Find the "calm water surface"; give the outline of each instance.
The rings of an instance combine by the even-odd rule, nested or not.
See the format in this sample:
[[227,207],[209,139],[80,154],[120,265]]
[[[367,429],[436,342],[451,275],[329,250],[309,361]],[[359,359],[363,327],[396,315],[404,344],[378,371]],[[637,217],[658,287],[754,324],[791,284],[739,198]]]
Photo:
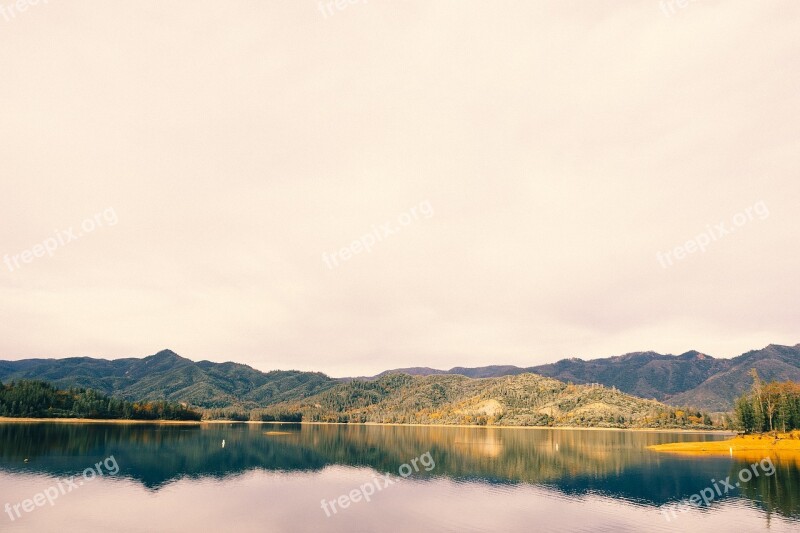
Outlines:
[[[645,446],[666,442],[722,439],[723,435],[546,429],[220,424],[196,426],[148,426],[0,423],[0,506],[12,506],[0,515],[0,531],[121,532],[241,531],[246,532],[371,532],[662,531],[800,531],[800,464],[794,459],[772,457],[772,476],[756,465],[759,476],[697,508],[690,506],[667,521],[663,509],[708,488],[713,491],[712,479],[733,481],[762,457],[677,457],[649,452]],[[28,513],[21,504],[49,490],[52,501],[28,502]],[[323,510],[322,501],[334,502],[335,512]],[[84,474],[86,468],[100,469],[103,476]]]

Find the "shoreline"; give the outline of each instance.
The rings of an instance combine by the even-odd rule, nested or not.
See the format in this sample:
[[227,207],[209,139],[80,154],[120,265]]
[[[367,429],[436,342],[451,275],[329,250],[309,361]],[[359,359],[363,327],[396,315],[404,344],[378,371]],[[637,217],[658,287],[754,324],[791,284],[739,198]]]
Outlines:
[[[524,429],[573,430],[606,431],[643,432],[670,432],[693,433],[728,434],[733,435],[736,433],[730,430],[698,429],[674,428],[626,428],[604,427],[566,426],[534,426],[478,425],[450,424],[412,424],[390,423],[372,423],[368,422],[355,424],[343,423],[339,425],[389,426],[439,427],[477,428],[498,429]],[[329,424],[331,423],[311,422],[300,422],[310,424]]]
[[665,432],[676,433],[718,434],[737,435],[734,431],[729,430],[673,428],[623,428],[601,427],[563,426],[519,426],[455,424],[385,423],[370,422],[362,423],[317,422],[306,421],[296,422],[260,421],[207,420],[195,421],[165,420],[98,419],[70,418],[32,418],[0,417],[0,423],[50,423],[83,424],[157,425],[194,425],[217,424],[237,424],[270,425],[281,424],[315,425],[359,426],[431,427],[438,428],[469,428],[537,430],[535,429],[563,430],[643,432],[661,433]]
[[107,419],[62,418],[58,418],[0,417],[0,423],[31,423],[44,422],[48,423],[93,424],[120,424],[124,425],[147,424],[178,425],[199,425],[205,422],[199,421],[163,420]]

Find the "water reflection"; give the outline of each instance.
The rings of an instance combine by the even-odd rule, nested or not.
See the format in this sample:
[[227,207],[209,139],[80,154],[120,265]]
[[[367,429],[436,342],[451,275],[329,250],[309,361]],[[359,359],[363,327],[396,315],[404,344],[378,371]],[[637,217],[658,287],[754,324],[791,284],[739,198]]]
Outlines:
[[[223,480],[253,470],[285,472],[316,472],[331,466],[365,467],[383,473],[397,473],[398,466],[429,451],[437,464],[435,470],[414,475],[419,482],[434,477],[461,483],[484,483],[499,488],[504,485],[531,484],[552,488],[566,495],[596,494],[653,507],[683,499],[708,486],[711,478],[733,477],[750,463],[742,459],[723,457],[681,457],[659,454],[646,450],[647,445],[684,440],[720,439],[722,435],[608,431],[546,430],[495,428],[413,427],[392,426],[207,424],[200,426],[179,426],[95,424],[0,424],[0,471],[16,474],[70,475],[110,455],[114,455],[121,469],[119,474],[155,492],[176,480],[210,478]],[[796,461],[775,458],[776,475],[758,478],[743,486],[733,497],[746,498],[766,512],[794,518],[800,517],[800,470]]]

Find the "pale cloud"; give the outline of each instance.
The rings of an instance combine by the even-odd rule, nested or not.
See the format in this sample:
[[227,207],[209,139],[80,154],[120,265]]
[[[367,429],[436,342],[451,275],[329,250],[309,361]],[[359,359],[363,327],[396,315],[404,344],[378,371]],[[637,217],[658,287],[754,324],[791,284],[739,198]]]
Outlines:
[[[0,358],[147,355],[167,346],[192,359],[235,360],[263,368],[317,369],[336,375],[365,374],[396,366],[532,365],[570,356],[595,357],[649,349],[672,353],[693,349],[727,357],[771,343],[796,344],[799,316],[797,229],[800,225],[797,114],[800,109],[797,2],[701,1],[667,18],[656,3],[562,1],[524,2],[372,1],[323,18],[314,2],[227,2],[109,3],[49,2],[0,27],[0,185],[0,255],[17,253],[110,205],[119,223],[12,272],[0,266]],[[337,269],[328,269],[320,257],[427,199],[436,213]],[[655,256],[760,201],[769,207],[770,215],[664,270]]]

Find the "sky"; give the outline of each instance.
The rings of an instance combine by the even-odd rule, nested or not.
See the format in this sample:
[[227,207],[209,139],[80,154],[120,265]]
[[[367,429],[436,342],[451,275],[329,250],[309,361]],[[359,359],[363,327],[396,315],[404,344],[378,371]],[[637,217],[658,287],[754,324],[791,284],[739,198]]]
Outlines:
[[720,358],[773,344],[800,343],[799,157],[800,153],[800,3],[789,1],[593,2],[570,0],[523,2],[373,0],[326,4],[315,0],[127,2],[43,0],[20,11],[10,0],[0,2],[0,358],[142,357],[167,348],[193,360],[236,361],[259,369],[319,370],[334,376],[366,375],[407,366],[538,365],[568,357],[595,358],[647,350],[676,354],[695,349]]

